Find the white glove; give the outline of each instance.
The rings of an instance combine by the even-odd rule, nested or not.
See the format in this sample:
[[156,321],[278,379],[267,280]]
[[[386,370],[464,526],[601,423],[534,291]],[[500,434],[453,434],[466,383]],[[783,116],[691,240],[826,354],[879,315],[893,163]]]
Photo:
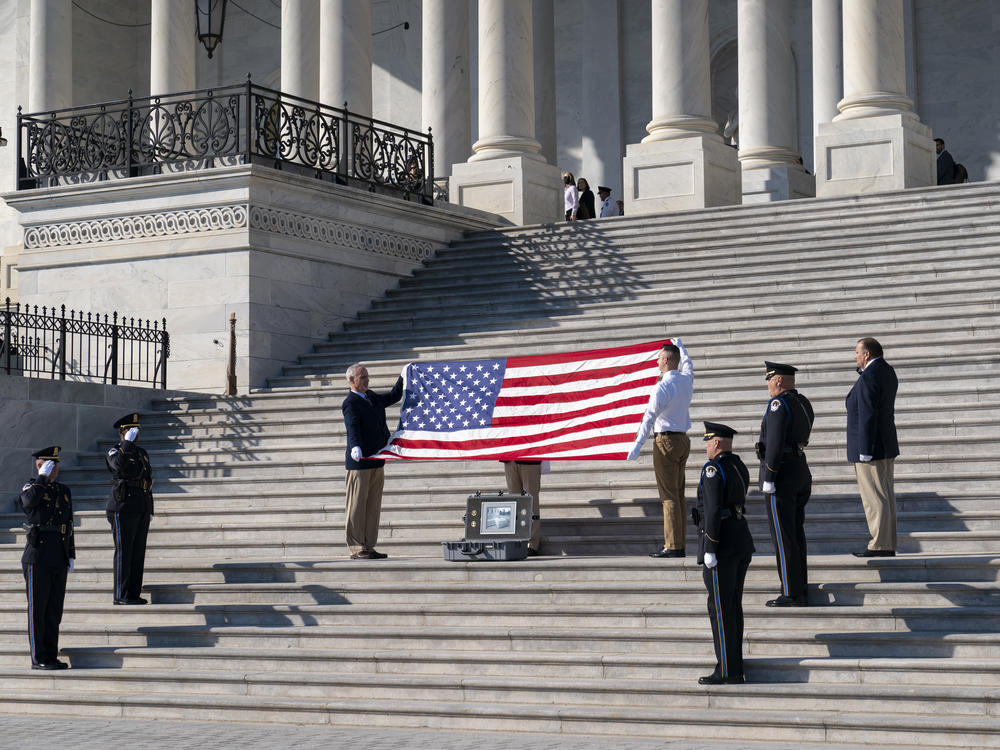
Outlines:
[[774,482],[762,482],[761,489],[763,493],[768,494],[773,494],[776,490]]
[[406,372],[409,365],[408,364],[403,366],[400,372],[400,377],[404,379],[405,382],[406,376]]
[[139,427],[131,427],[126,433],[123,440],[130,442],[134,442],[139,434]]
[[640,453],[643,444],[635,444],[626,457],[628,461],[633,461],[637,459]]
[[70,558],[68,562],[68,572],[70,573],[74,572],[75,568],[75,558]]
[[704,555],[704,564],[706,568],[711,569],[717,566],[718,562],[716,554],[711,552],[706,552]]
[[39,475],[47,477],[51,475],[55,468],[55,462],[52,460],[46,460],[43,464],[38,471]]
[[858,459],[862,462],[871,462],[873,457],[870,455],[860,455]]
[[360,461],[362,458],[362,452],[360,446],[355,446],[351,448],[350,455],[353,461]]

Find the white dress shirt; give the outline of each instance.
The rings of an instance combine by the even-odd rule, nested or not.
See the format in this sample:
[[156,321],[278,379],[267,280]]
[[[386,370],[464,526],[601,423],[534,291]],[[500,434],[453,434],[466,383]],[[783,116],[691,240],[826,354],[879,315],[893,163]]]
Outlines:
[[679,350],[681,359],[677,370],[667,371],[653,388],[647,408],[635,440],[635,445],[640,446],[646,441],[651,430],[657,432],[687,432],[691,426],[689,411],[693,390],[693,364],[680,339],[673,339]]
[[578,190],[575,185],[566,185],[564,191],[564,197],[565,211],[571,212],[571,216],[575,217],[579,206]]

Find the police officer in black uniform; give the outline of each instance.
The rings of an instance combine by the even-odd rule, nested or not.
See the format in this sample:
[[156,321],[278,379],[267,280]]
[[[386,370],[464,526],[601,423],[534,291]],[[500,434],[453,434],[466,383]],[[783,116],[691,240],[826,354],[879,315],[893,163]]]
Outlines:
[[147,535],[153,508],[152,484],[153,480],[149,457],[145,450],[136,444],[139,432],[139,415],[131,412],[113,423],[120,436],[120,442],[108,451],[105,461],[112,476],[112,490],[106,507],[107,517],[111,525],[115,549],[113,566],[114,586],[113,602],[117,605],[143,605],[147,603],[141,596]]
[[742,600],[745,577],[755,548],[744,511],[749,482],[749,472],[743,461],[732,450],[733,437],[737,432],[726,425],[706,421],[704,437],[708,461],[703,465],[698,486],[696,507],[692,511],[692,519],[698,525],[699,535],[698,564],[704,564],[703,578],[708,592],[708,609],[713,635],[717,664],[713,673],[699,678],[699,684],[739,684],[745,682],[742,654],[744,623]]
[[805,454],[814,418],[814,412],[808,400],[795,389],[795,366],[765,361],[765,376],[770,397],[761,425],[759,442],[755,446],[760,463],[759,482],[765,500],[781,588],[781,595],[765,603],[770,607],[807,606],[807,554],[804,527],[804,509],[811,495],[811,476]]
[[22,568],[25,580],[28,606],[28,630],[32,669],[45,670],[59,670],[68,668],[67,664],[58,659],[59,626],[62,618],[67,575],[75,566],[75,550],[71,494],[68,487],[56,481],[58,474],[60,446],[50,446],[32,454],[39,474],[23,486],[20,496],[20,504],[27,518],[28,538],[22,558]]

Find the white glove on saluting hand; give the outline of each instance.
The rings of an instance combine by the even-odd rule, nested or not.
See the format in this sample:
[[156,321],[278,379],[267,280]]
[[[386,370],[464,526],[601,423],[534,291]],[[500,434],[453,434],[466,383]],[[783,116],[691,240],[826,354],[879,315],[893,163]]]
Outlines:
[[640,453],[642,446],[641,444],[635,444],[628,454],[627,459],[629,461],[633,461],[637,459]]
[[355,446],[351,448],[350,455],[353,461],[360,461],[362,458],[362,452],[360,446]]
[[871,462],[873,457],[870,455],[860,455],[859,458],[861,462]]
[[68,562],[68,571],[69,573],[73,573],[75,569],[75,558],[70,558]]
[[717,566],[718,562],[716,554],[711,552],[706,552],[704,556],[704,564],[706,568],[711,569]]
[[775,491],[775,484],[772,482],[762,482],[761,489],[763,493],[768,494],[773,494]]
[[139,427],[132,427],[125,433],[124,440],[128,442],[134,442],[139,434]]
[[43,464],[38,471],[39,475],[47,477],[51,475],[55,467],[55,462],[51,460],[46,460]]

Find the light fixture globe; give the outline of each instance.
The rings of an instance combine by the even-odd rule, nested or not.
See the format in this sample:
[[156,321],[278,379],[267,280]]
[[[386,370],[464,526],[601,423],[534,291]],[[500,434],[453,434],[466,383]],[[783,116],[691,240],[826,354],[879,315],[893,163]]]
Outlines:
[[196,23],[198,39],[202,43],[211,59],[215,49],[222,40],[223,30],[227,0],[195,0]]

